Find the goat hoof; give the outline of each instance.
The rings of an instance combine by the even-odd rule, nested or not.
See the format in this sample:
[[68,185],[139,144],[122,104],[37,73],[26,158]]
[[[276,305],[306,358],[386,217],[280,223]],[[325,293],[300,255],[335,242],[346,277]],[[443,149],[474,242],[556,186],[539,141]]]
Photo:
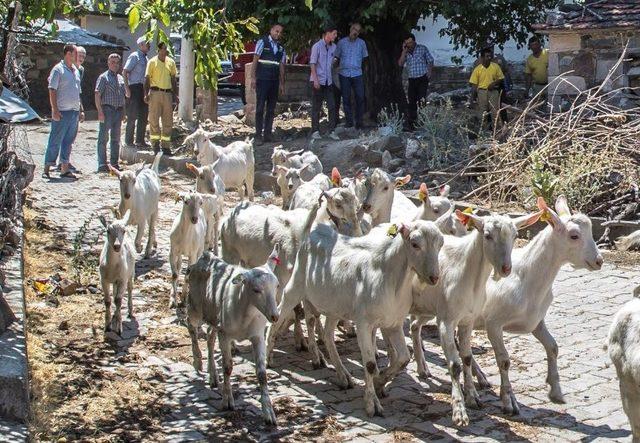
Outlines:
[[269,426],[277,426],[277,422],[276,418],[275,413],[271,405],[266,406],[268,407],[263,407],[263,419],[266,425]]
[[135,249],[137,253],[141,253],[143,249],[142,244],[135,244]]
[[304,352],[308,351],[308,346],[303,340],[302,342],[296,345],[296,351],[299,352]]
[[549,398],[553,403],[562,404],[566,403],[563,395],[562,392],[554,392],[552,389],[549,393]]
[[221,409],[226,410],[234,410],[235,408],[234,401],[232,397],[231,396],[228,398],[223,397],[222,402]]
[[216,389],[218,386],[218,380],[215,378],[213,378],[209,380],[209,385],[211,389]]
[[432,376],[429,370],[424,370],[426,371],[418,371],[418,378],[425,381],[429,380]]
[[469,426],[469,419],[467,414],[462,403],[456,402],[453,406],[452,420],[455,426]]

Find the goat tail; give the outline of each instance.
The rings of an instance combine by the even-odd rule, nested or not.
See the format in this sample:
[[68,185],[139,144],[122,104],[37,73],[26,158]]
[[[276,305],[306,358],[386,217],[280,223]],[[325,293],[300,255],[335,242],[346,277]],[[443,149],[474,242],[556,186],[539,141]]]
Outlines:
[[631,250],[635,250],[640,249],[640,229],[627,236],[620,237],[615,243],[617,248],[624,251]]
[[161,158],[163,154],[162,150],[161,152],[160,150],[156,155],[152,164],[151,168],[157,175],[159,172],[159,166]]

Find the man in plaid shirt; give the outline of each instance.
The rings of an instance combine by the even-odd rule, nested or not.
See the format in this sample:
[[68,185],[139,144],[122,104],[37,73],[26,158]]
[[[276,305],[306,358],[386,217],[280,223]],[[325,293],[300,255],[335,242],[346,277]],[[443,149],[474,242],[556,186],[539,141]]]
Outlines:
[[123,76],[119,74],[121,59],[120,54],[114,53],[108,56],[108,69],[98,77],[95,89],[95,102],[98,113],[99,126],[97,146],[98,162],[98,172],[108,172],[106,156],[106,148],[107,142],[110,138],[110,166],[116,169],[120,169],[118,164],[121,132],[121,126],[124,114],[125,98],[125,85]]
[[408,90],[409,118],[409,127],[413,128],[417,115],[417,106],[420,101],[426,100],[428,86],[434,61],[432,56],[426,46],[416,43],[415,35],[409,34],[403,43],[403,47],[401,55],[398,61],[398,66],[407,68],[409,81]]

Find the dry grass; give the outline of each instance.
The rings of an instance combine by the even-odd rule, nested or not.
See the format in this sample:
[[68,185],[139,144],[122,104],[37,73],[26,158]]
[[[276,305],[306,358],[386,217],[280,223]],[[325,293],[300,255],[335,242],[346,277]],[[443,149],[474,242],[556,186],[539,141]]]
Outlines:
[[102,336],[102,302],[100,294],[77,294],[65,297],[58,295],[56,304],[37,294],[30,283],[33,278],[45,278],[57,272],[64,276],[70,271],[71,254],[63,249],[63,239],[36,217],[33,211],[25,208],[25,271],[28,331],[27,342],[30,367],[31,403],[30,432],[34,440],[81,439],[98,441],[129,440],[152,436],[159,431],[159,421],[165,412],[161,399],[163,393],[146,380],[127,370],[122,364],[137,360],[135,355],[119,354]]
[[535,102],[530,103],[510,125],[495,135],[495,140],[487,144],[462,169],[457,165],[449,170],[453,176],[450,181],[458,178],[471,177],[475,179],[477,186],[461,199],[480,198],[484,206],[501,207],[509,203],[515,203],[525,208],[535,206],[535,195],[541,195],[551,201],[560,194],[566,195],[571,207],[591,215],[606,215],[608,209],[614,206],[616,198],[631,197],[640,177],[640,146],[637,135],[640,131],[640,115],[637,110],[621,110],[613,105],[613,99],[623,91],[617,90],[606,92],[602,85],[579,93],[567,109],[542,116],[535,112]]

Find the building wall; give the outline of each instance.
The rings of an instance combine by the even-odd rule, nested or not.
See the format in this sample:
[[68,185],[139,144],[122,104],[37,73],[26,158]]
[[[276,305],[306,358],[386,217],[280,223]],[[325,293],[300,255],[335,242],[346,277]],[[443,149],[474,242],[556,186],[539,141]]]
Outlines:
[[[562,33],[549,33],[549,93],[551,101],[555,104],[559,103],[563,96],[575,96],[581,91],[603,84],[603,91],[606,92],[634,85],[639,81],[637,77],[628,75],[634,66],[640,65],[639,57],[640,53],[640,31],[627,33],[593,30],[588,32]],[[606,82],[607,77],[618,61],[628,40],[628,60],[620,64]]]
[[[128,19],[125,17],[113,17],[93,15],[88,15],[80,19],[80,26],[85,29],[93,33],[100,33],[102,38],[106,40],[130,48],[123,52],[125,58],[137,47],[136,42],[138,38],[144,34],[144,27],[140,27],[136,33],[131,34],[128,24]],[[110,35],[113,41],[107,39]]]
[[[48,94],[48,78],[51,68],[62,59],[63,43],[39,43],[37,44],[20,44],[17,50],[19,63],[23,66],[29,90],[29,104],[42,116],[51,116]],[[107,61],[108,55],[114,52],[122,54],[122,51],[109,47],[86,47],[87,56],[84,64],[85,70],[82,86],[82,100],[85,110],[95,110],[94,93],[93,94],[97,77],[107,69]]]

